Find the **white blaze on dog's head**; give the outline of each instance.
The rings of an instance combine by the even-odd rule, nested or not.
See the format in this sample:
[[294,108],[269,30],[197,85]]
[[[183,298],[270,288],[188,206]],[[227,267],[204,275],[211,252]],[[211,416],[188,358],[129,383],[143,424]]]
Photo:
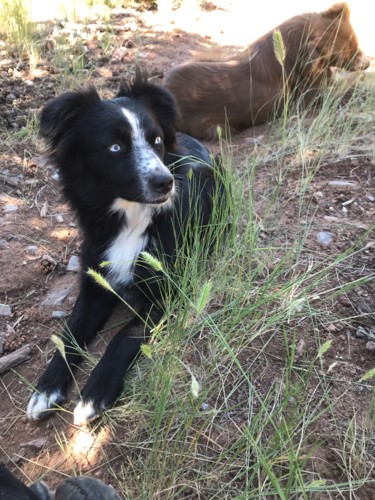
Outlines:
[[[149,194],[151,199],[154,196],[150,189],[148,182],[151,177],[155,175],[162,176],[172,176],[169,170],[164,164],[147,140],[145,135],[145,131],[141,124],[138,116],[133,112],[126,108],[122,107],[122,111],[131,127],[131,133],[133,153],[139,169],[140,178],[145,195]],[[173,182],[172,190],[167,195],[165,201],[169,201],[174,194],[175,187]],[[155,144],[156,144],[163,139],[160,137],[155,137]]]

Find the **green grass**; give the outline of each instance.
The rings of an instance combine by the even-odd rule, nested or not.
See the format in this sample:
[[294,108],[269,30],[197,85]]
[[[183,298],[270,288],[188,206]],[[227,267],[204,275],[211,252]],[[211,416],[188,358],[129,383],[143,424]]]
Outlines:
[[0,33],[2,33],[7,41],[16,46],[20,59],[24,56],[25,52],[32,51],[33,29],[29,10],[28,9],[24,0],[1,0],[0,5]]

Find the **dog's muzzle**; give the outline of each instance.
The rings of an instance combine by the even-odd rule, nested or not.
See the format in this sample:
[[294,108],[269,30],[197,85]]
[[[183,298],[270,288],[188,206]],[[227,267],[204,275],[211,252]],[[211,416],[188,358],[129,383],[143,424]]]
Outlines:
[[370,65],[370,60],[362,51],[358,51],[358,52],[352,63],[350,68],[348,69],[351,71],[363,71],[367,69]]
[[150,191],[156,194],[160,195],[164,195],[164,196],[168,194],[172,191],[173,187],[174,180],[172,175],[168,172],[164,173],[160,173],[156,174],[149,178],[148,182]]
[[174,192],[174,179],[172,175],[166,167],[161,171],[159,169],[152,174],[148,176],[146,186],[145,192],[145,196],[147,203],[154,204],[163,204],[173,196]]

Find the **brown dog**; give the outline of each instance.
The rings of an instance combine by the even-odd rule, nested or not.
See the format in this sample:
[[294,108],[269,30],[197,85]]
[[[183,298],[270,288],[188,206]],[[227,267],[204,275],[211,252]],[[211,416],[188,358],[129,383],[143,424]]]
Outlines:
[[[293,97],[294,102],[301,99],[305,106],[314,99],[321,88],[329,81],[331,73],[330,67],[344,68],[350,71],[365,70],[369,65],[369,61],[358,47],[357,39],[349,19],[350,13],[346,3],[334,5],[326,11],[319,13],[309,13],[296,16],[286,21],[257,40],[237,56],[229,60],[212,62],[189,62],[175,68],[166,76],[166,85],[176,98],[181,112],[181,130],[198,138],[213,140],[217,138],[217,126],[229,125],[231,130],[238,130],[262,123],[281,114],[284,108],[285,96]],[[276,58],[273,37],[276,29],[280,31],[285,47],[284,76],[281,65]]]

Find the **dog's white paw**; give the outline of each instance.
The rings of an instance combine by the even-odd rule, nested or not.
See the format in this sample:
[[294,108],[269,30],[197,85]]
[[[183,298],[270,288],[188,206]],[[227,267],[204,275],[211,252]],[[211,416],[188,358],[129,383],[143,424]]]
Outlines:
[[64,401],[64,397],[60,391],[54,391],[48,396],[44,393],[34,392],[28,404],[27,409],[27,418],[31,421],[36,421],[46,417],[55,406]]
[[92,401],[84,402],[80,401],[76,406],[74,410],[74,424],[78,426],[82,426],[86,425],[93,420],[99,417],[99,413],[95,409]]

